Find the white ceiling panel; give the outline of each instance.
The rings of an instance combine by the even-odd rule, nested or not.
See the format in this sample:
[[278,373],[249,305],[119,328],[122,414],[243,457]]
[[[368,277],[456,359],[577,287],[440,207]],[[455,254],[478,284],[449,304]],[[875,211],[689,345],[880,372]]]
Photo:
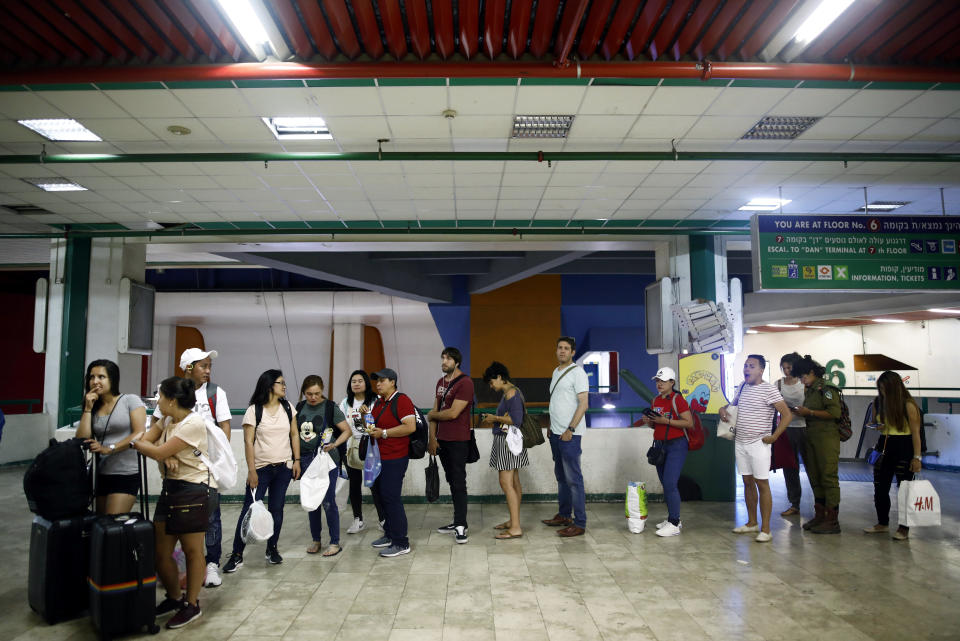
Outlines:
[[[199,142],[204,143],[217,139],[210,130],[206,128],[200,119],[192,118],[178,118],[174,119],[158,118],[148,118],[139,120],[149,130],[154,133],[156,137],[171,143],[176,143],[180,142],[189,143]],[[188,136],[178,136],[167,130],[171,126],[184,126],[192,131]]]
[[44,93],[44,98],[54,106],[67,113],[74,118],[121,118],[129,115],[106,95],[97,91],[49,91]]
[[158,137],[134,118],[89,118],[84,123],[88,128],[106,141],[116,142],[131,141],[157,141]]
[[414,87],[379,87],[379,94],[387,114],[395,116],[434,116],[441,117],[442,112],[448,107],[447,87]]
[[856,92],[852,90],[818,89],[802,89],[793,89],[783,100],[769,110],[769,115],[808,116],[824,116],[830,113],[841,104],[852,97]]
[[639,115],[657,88],[649,86],[589,86],[587,90],[579,111],[580,114],[614,115]]
[[63,118],[68,114],[55,106],[43,98],[50,92],[35,93],[31,92],[4,92],[0,101],[0,114],[13,119]]
[[586,90],[586,86],[562,86],[558,87],[521,85],[517,91],[516,114],[527,115],[551,115],[576,114],[578,110]]
[[594,141],[598,139],[611,139],[619,141],[629,133],[637,119],[635,115],[577,115],[568,135],[568,139],[578,141]]
[[375,150],[377,138],[389,138],[391,134],[387,123],[387,119],[383,117],[369,116],[354,117],[332,117],[326,119],[329,130],[338,141],[342,138],[350,139],[361,138],[372,143]]
[[513,124],[513,118],[509,115],[489,115],[485,116],[458,116],[449,123],[452,130],[452,135],[456,138],[490,138],[503,139],[511,135]]
[[447,119],[438,114],[434,116],[389,116],[387,119],[394,142],[404,139],[444,139],[449,137],[450,125]]
[[486,87],[466,86],[449,86],[450,107],[458,112],[458,118],[463,116],[498,115],[507,115],[512,116],[514,112],[514,106],[517,90],[517,86],[490,86]]
[[928,91],[905,105],[891,115],[899,117],[945,117],[955,114],[960,108],[960,92],[954,91]]
[[697,122],[685,135],[686,137],[702,139],[723,139],[736,140],[746,133],[756,122],[756,118],[751,116],[746,117],[738,116],[703,116]]
[[899,117],[895,118],[886,118],[855,136],[859,140],[893,141],[914,136],[937,122],[937,120],[924,118],[908,118]]
[[874,116],[881,117],[888,116],[906,104],[919,97],[923,93],[919,91],[897,90],[883,90],[869,89],[860,91],[835,109],[830,115],[835,116]]
[[173,90],[173,94],[187,107],[194,116],[203,118],[210,117],[243,117],[256,116],[257,114],[251,111],[238,89],[185,89],[183,90]]
[[792,90],[788,89],[760,88],[741,88],[727,87],[704,113],[713,116],[752,116],[755,122],[757,120],[785,97]]
[[674,116],[644,115],[639,118],[634,126],[628,134],[630,138],[669,140],[673,138],[683,138],[698,119],[693,116]]
[[41,144],[47,141],[42,136],[12,120],[0,120],[0,141],[7,143],[19,142]]
[[844,117],[836,117],[831,115],[820,120],[800,136],[804,140],[849,140],[878,122],[880,118]]
[[371,87],[324,87],[307,89],[316,105],[320,116],[327,118],[333,116],[367,116],[384,115],[377,88]]
[[206,118],[204,122],[212,134],[224,142],[253,141],[275,141],[276,139],[274,135],[261,119],[257,118]]
[[679,115],[699,115],[706,111],[720,95],[723,89],[718,87],[661,87],[657,88],[644,109],[644,115],[674,116]]
[[257,88],[253,89],[241,89],[240,92],[243,99],[249,104],[250,110],[253,114],[263,117],[316,116],[321,116],[320,110],[314,101],[312,92],[305,88]]
[[107,91],[103,93],[133,117],[140,118],[162,118],[191,117],[191,113],[181,101],[170,91],[162,89],[156,90],[129,90]]

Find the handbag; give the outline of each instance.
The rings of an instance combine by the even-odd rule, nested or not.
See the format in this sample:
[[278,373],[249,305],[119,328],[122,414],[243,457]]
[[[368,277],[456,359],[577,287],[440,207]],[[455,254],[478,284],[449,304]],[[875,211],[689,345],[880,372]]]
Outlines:
[[439,470],[435,456],[430,456],[430,460],[425,470],[425,498],[428,503],[435,503],[439,498]]
[[524,405],[524,412],[521,424],[518,426],[523,436],[523,446],[526,448],[531,448],[536,446],[545,442],[544,431],[538,419],[534,416],[527,413],[525,399],[519,389],[517,390],[521,395],[521,399]]
[[348,439],[347,446],[347,451],[346,460],[347,466],[353,469],[362,469],[363,465],[363,461],[359,454],[360,444],[360,440],[353,436]]
[[187,488],[174,494],[166,494],[166,518],[165,529],[168,534],[178,534],[202,532],[207,531],[209,516],[209,486],[205,485],[200,488]]
[[742,383],[735,397],[734,402],[726,407],[726,411],[730,421],[719,420],[717,427],[717,434],[718,438],[723,438],[729,440],[735,440],[735,431],[737,420],[738,410],[737,405],[744,386],[747,383]]
[[480,457],[479,451],[476,440],[475,430],[471,427],[470,432],[470,438],[466,460],[467,465],[479,461]]
[[883,448],[879,451],[876,446],[870,448],[867,452],[866,460],[868,464],[877,467],[881,466],[884,460],[886,446],[888,440],[886,436],[882,436],[883,442]]
[[666,456],[664,442],[665,441],[654,441],[653,445],[649,448],[646,455],[649,465],[656,467],[664,464]]

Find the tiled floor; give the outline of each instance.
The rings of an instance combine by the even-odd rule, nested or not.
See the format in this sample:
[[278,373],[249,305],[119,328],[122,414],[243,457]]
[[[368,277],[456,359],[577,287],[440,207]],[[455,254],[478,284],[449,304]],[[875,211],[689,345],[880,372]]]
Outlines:
[[[649,530],[635,536],[627,532],[620,504],[589,504],[587,536],[563,541],[538,521],[556,511],[552,504],[524,505],[525,537],[514,541],[494,541],[492,526],[504,519],[505,505],[470,505],[470,543],[456,547],[451,536],[434,533],[434,528],[449,521],[451,506],[408,506],[413,554],[380,560],[368,544],[379,534],[375,528],[358,535],[343,535],[345,551],[331,560],[304,554],[308,538],[304,511],[288,504],[280,548],[285,560],[281,566],[266,566],[259,546],[250,546],[243,569],[226,577],[222,587],[202,591],[203,618],[179,631],[161,631],[159,639],[256,639],[392,641],[467,640],[712,640],[899,641],[960,639],[960,474],[928,473],[943,499],[943,527],[913,531],[910,542],[897,542],[884,535],[864,536],[860,528],[874,523],[871,483],[843,482],[842,535],[816,536],[801,532],[798,519],[774,517],[772,543],[762,544],[729,531],[742,510],[741,504],[691,503],[683,507],[684,533],[664,540],[653,535],[653,524],[664,516],[664,504],[652,504]],[[30,515],[21,492],[22,469],[0,469],[0,548],[4,552],[5,579],[0,590],[0,640],[74,640],[95,638],[87,618],[48,627],[26,605],[26,581]],[[784,509],[782,479],[774,476],[775,510]],[[225,508],[225,530],[231,531],[239,506]]]

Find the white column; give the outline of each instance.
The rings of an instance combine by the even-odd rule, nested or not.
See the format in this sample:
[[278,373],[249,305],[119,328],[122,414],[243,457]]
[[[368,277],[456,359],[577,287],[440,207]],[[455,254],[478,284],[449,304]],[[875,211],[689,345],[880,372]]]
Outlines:
[[51,241],[50,269],[47,310],[43,400],[44,398],[43,410],[49,417],[49,436],[53,435],[54,430],[59,426],[55,425],[59,407],[60,352],[61,347],[64,287],[63,283],[65,268],[66,241],[59,239]]
[[333,326],[332,373],[332,381],[328,382],[328,397],[338,402],[345,394],[347,379],[354,370],[363,368],[363,356],[364,352],[363,339],[363,325],[358,322],[339,322],[334,318]]

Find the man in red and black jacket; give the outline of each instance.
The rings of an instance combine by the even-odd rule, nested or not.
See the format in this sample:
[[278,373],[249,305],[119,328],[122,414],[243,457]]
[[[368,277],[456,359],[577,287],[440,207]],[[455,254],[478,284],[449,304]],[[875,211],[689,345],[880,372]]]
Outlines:
[[381,470],[372,489],[380,496],[385,515],[384,531],[385,535],[372,543],[374,548],[381,548],[380,557],[392,557],[410,553],[407,520],[402,501],[402,485],[409,461],[409,437],[416,429],[415,407],[409,397],[397,391],[397,374],[393,369],[385,368],[372,374],[379,397],[371,410],[376,425],[370,432],[370,437],[378,439],[381,462]]
[[461,351],[454,347],[446,347],[441,354],[441,369],[445,375],[438,380],[435,389],[435,401],[432,409],[426,416],[430,431],[428,450],[431,455],[439,455],[451,493],[454,509],[453,523],[438,527],[438,532],[454,534],[456,543],[467,543],[467,508],[468,498],[466,476],[466,468],[471,438],[470,412],[469,408],[474,398],[474,385],[472,379],[460,370],[462,359]]

